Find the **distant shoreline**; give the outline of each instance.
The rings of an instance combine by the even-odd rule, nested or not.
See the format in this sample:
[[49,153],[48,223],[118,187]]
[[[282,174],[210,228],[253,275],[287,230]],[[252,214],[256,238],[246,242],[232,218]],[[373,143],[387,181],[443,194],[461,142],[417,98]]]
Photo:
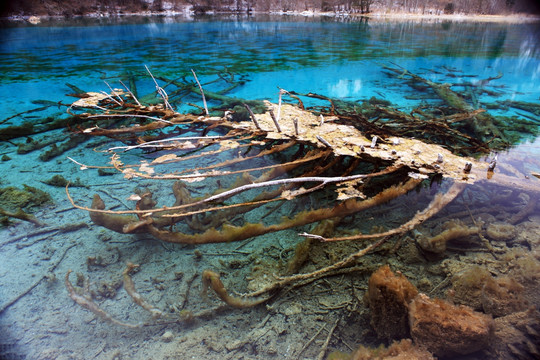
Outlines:
[[[353,13],[315,12],[308,11],[300,12],[289,11],[287,12],[253,12],[249,14],[244,13],[224,12],[209,12],[205,15],[215,16],[224,15],[234,16],[235,15],[247,17],[261,15],[285,15],[301,17],[331,17],[356,19],[365,18],[376,21],[380,20],[389,21],[416,20],[449,21],[484,22],[523,23],[540,21],[540,16],[536,15],[528,14],[489,15],[477,14],[433,14],[373,12],[366,14]],[[17,15],[0,17],[1,21],[24,22],[36,25],[43,21],[52,20],[61,20],[82,19],[86,18],[93,19],[108,18],[112,19],[117,18],[142,17],[183,17],[189,19],[199,16],[185,8],[185,11],[141,12],[110,12],[88,13],[80,15],[71,16],[55,15]]]
[[531,22],[540,21],[540,16],[527,14],[494,15],[472,14],[441,14],[441,15],[406,13],[390,13],[388,14],[376,13],[364,15],[371,19],[395,19],[400,20],[409,19],[413,20],[432,19],[459,21],[492,22],[507,22],[512,23]]

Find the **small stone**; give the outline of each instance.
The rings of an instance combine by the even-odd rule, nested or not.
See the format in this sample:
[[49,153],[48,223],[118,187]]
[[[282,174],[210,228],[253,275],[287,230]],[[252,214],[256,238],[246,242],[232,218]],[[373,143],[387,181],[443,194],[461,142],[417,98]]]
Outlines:
[[442,154],[438,153],[437,156],[437,161],[438,163],[442,163],[444,162],[444,158]]
[[161,337],[162,341],[168,343],[172,341],[174,337],[173,333],[170,331],[166,331]]

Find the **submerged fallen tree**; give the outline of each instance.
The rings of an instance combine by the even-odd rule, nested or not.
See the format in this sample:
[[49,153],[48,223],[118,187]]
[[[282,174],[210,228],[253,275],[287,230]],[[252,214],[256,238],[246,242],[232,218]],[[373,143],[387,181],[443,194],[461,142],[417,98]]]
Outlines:
[[[506,143],[484,110],[465,106],[449,88],[426,82],[455,111],[438,118],[426,109],[416,111],[416,115],[406,114],[386,104],[372,100],[364,103],[360,110],[351,108],[351,104],[312,94],[304,95],[329,101],[329,107],[319,107],[317,114],[305,108],[299,94],[280,90],[278,103],[258,102],[256,115],[248,102],[241,102],[248,118],[237,116],[239,99],[222,96],[210,96],[224,104],[233,104],[236,108],[224,110],[218,117],[205,106],[203,115],[176,113],[170,104],[171,99],[153,77],[162,103],[144,106],[129,89],[113,91],[109,94],[90,93],[70,106],[69,112],[82,123],[94,120],[95,126],[77,130],[86,136],[104,136],[123,141],[125,145],[110,148],[110,165],[129,181],[171,181],[171,204],[157,206],[155,198],[163,195],[141,190],[129,197],[135,202],[134,210],[108,210],[103,200],[95,193],[91,206],[80,206],[66,187],[67,194],[73,206],[88,211],[94,224],[122,234],[145,233],[168,243],[199,244],[238,241],[269,233],[312,224],[336,224],[342,219],[401,197],[425,182],[444,177],[448,183],[447,190],[435,196],[426,208],[398,227],[381,232],[336,236],[323,225],[301,235],[308,240],[332,241],[379,239],[347,258],[313,272],[280,278],[240,299],[229,296],[217,274],[208,270],[203,273],[203,286],[212,288],[224,302],[235,307],[253,306],[266,300],[281,288],[301,285],[351,266],[360,258],[385,242],[389,237],[410,231],[433,216],[456,198],[467,185],[482,181],[490,181],[538,192],[538,179],[521,174],[495,175],[496,159],[481,161],[474,157],[455,154],[484,152]],[[251,211],[275,202],[290,205],[289,215],[279,219],[263,216],[261,222],[247,222]],[[102,318],[120,325],[86,297],[77,294],[66,276],[66,283],[74,300]],[[205,94],[197,79],[197,85],[183,86],[180,90]],[[197,197],[192,187],[202,185],[207,189],[217,189]],[[145,160],[129,163],[131,153],[142,154]],[[83,170],[100,167],[72,160]],[[122,118],[123,127],[110,127],[111,120]],[[298,105],[283,103],[283,96],[290,96]],[[445,137],[445,147],[433,142]],[[143,308],[156,310],[145,302]],[[416,81],[423,81],[416,75],[410,75]],[[137,121],[134,125],[126,126],[129,121]],[[109,127],[99,126],[103,120]],[[375,121],[369,119],[375,113]]]

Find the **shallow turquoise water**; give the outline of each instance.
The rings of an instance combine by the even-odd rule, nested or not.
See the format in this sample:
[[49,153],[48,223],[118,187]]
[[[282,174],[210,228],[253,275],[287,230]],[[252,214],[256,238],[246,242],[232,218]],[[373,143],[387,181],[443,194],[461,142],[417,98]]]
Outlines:
[[[400,105],[413,105],[402,101],[403,91],[408,91],[382,73],[381,66],[392,62],[435,81],[454,83],[477,81],[502,74],[502,78],[488,84],[501,91],[501,98],[535,102],[540,94],[539,23],[521,24],[429,22],[341,22],[332,20],[286,21],[216,21],[166,22],[157,20],[146,24],[96,25],[4,28],[0,30],[0,65],[2,72],[0,79],[0,105],[5,116],[28,109],[30,100],[43,99],[56,101],[69,99],[63,96],[70,90],[63,84],[70,83],[87,90],[107,90],[101,78],[123,77],[128,73],[137,74],[140,85],[152,90],[150,79],[145,74],[143,65],[149,66],[156,75],[172,78],[190,75],[190,69],[194,69],[203,79],[225,68],[234,73],[244,75],[248,81],[230,94],[250,99],[276,99],[277,86],[302,93],[311,91],[332,97],[362,99],[374,96],[386,98]],[[479,100],[489,102],[497,99],[484,98]]]
[[[455,91],[467,93],[471,87],[478,89],[475,107],[489,107],[492,114],[527,119],[527,128],[519,133],[515,148],[499,154],[499,162],[523,173],[540,172],[540,142],[536,137],[540,115],[517,108],[502,106],[497,101],[512,100],[538,104],[540,99],[540,23],[512,24],[461,22],[342,21],[333,19],[276,18],[262,17],[254,20],[202,19],[187,21],[172,19],[123,19],[122,23],[86,21],[0,28],[0,128],[52,116],[66,116],[64,107],[51,107],[43,111],[15,115],[38,107],[36,100],[70,103],[77,99],[65,95],[73,92],[68,83],[87,91],[108,91],[105,80],[115,87],[120,87],[118,80],[133,80],[141,96],[154,91],[154,85],[143,66],[148,66],[156,77],[192,81],[191,68],[196,71],[207,90],[218,91],[229,86],[225,81],[215,81],[219,76],[232,76],[242,83],[226,94],[246,99],[266,99],[277,103],[278,87],[301,93],[312,92],[331,97],[355,101],[374,97],[390,101],[397,108],[407,111],[426,104],[436,107],[440,100],[408,85],[403,79],[387,76],[384,66],[401,67],[435,82],[452,84]],[[193,255],[193,247],[168,247],[130,235],[118,234],[96,227],[75,233],[54,235],[31,247],[34,236],[11,243],[12,238],[36,231],[31,224],[0,228],[8,241],[0,243],[0,301],[1,307],[35,282],[35,274],[47,273],[66,246],[75,246],[54,271],[61,280],[69,268],[101,281],[117,282],[126,260],[144,263],[136,284],[162,307],[178,301],[177,290],[187,292],[185,284],[193,271],[195,277],[205,266],[214,269],[224,265],[210,256],[235,250],[236,244],[219,244],[215,247],[200,247],[204,255],[202,262]],[[28,358],[55,358],[53,350],[63,349],[65,357],[81,358],[87,348],[92,348],[92,358],[113,359],[115,346],[128,354],[160,358],[160,328],[134,334],[122,331],[74,304],[67,296],[64,285],[45,281],[0,315],[0,329],[9,328],[9,337]],[[83,172],[63,156],[46,163],[39,161],[36,153],[16,156],[13,144],[25,142],[26,138],[16,138],[1,148],[2,154],[12,155],[16,160],[0,162],[0,187],[28,184],[50,191],[55,197],[55,207],[41,211],[50,226],[82,221],[90,223],[86,212],[72,209],[63,190],[45,186],[41,181],[59,173],[71,178],[80,177],[91,184],[90,190],[82,188],[72,190],[77,201],[85,205],[90,193],[107,190],[107,204],[121,204],[133,190],[121,177],[102,178],[89,171]],[[250,253],[269,252],[279,245],[283,254],[290,253],[298,238],[295,230],[262,243],[248,243],[245,253],[233,259],[241,266]],[[126,294],[120,293],[112,299],[100,299],[100,304],[119,317],[139,321]],[[109,156],[95,155],[82,144],[70,152],[70,156],[104,166]],[[228,317],[223,317],[186,331],[188,339],[192,330],[207,333],[230,326]],[[173,104],[179,112],[201,111],[188,103],[203,105],[199,97],[188,96]],[[243,338],[266,314],[263,307],[245,314],[248,329],[241,333]],[[488,206],[499,189],[485,191],[479,186],[473,190],[480,206]],[[114,258],[108,268],[91,268],[87,257],[97,255]],[[424,207],[411,195],[409,213],[388,221],[394,226]],[[287,333],[290,341],[307,340],[317,330],[309,328]],[[144,184],[153,191],[170,194],[169,187]],[[498,202],[506,206],[523,194],[517,192]],[[359,219],[364,231],[370,231],[371,219]],[[192,289],[193,309],[203,303]],[[283,355],[294,347],[281,338]],[[153,277],[167,279],[158,292]],[[174,343],[180,353],[189,354],[191,349]],[[185,273],[184,282],[172,277],[175,271]],[[252,223],[260,220],[260,213],[250,214]],[[183,333],[184,327],[171,327],[175,333]],[[534,222],[539,211],[533,211],[530,222]],[[195,187],[197,196],[207,190]],[[202,340],[193,341],[190,345],[204,344]],[[234,339],[236,330],[233,325],[230,336]],[[464,210],[460,201],[454,208]],[[158,80],[168,91],[165,80]],[[380,212],[381,222],[388,215]],[[305,99],[309,105],[321,104]],[[233,319],[240,325],[244,319]]]

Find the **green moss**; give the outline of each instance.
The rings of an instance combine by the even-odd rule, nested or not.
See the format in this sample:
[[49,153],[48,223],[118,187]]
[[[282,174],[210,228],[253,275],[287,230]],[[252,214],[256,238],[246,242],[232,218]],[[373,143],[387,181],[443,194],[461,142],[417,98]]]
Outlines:
[[117,174],[117,172],[107,171],[103,169],[99,168],[101,169],[98,169],[98,175],[101,176],[111,176]]
[[39,189],[23,184],[23,190],[11,186],[3,188],[0,188],[0,207],[3,207],[7,209],[28,209],[41,206],[52,201],[52,200],[49,194]]
[[69,184],[73,187],[88,187],[82,183],[78,177],[74,182],[66,180],[62,175],[58,175],[55,175],[51,178],[47,180],[41,181],[46,184],[57,187],[65,187]]

